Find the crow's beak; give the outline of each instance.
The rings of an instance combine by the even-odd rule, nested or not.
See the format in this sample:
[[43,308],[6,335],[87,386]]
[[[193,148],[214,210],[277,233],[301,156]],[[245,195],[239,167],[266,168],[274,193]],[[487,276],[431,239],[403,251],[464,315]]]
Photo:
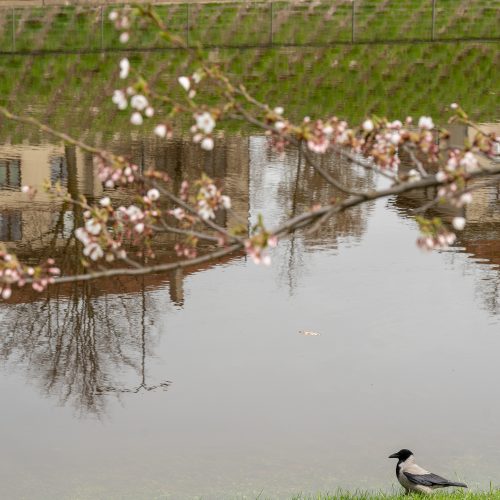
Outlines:
[[394,453],[387,458],[399,458],[399,454],[398,453]]

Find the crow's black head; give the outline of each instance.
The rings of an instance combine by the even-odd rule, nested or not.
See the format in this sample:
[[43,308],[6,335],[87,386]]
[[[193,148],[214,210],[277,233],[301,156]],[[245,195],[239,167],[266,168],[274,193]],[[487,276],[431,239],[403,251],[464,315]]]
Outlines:
[[408,459],[413,454],[410,450],[406,449],[403,449],[398,452],[394,453],[388,457],[391,458],[396,458],[402,461],[404,461]]

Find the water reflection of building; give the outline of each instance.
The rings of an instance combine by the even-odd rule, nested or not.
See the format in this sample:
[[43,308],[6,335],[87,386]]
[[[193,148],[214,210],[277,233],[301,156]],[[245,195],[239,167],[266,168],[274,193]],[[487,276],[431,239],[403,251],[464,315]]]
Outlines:
[[[184,277],[212,267],[214,263],[206,263],[180,272],[136,276],[121,276],[111,280],[102,280],[85,283],[71,283],[50,288],[43,296],[26,287],[15,292],[8,305],[2,307],[4,327],[12,335],[5,335],[0,343],[0,354],[5,360],[20,366],[27,357],[31,360],[26,366],[29,379],[36,380],[44,392],[60,399],[63,404],[72,402],[80,411],[102,414],[105,403],[102,394],[144,391],[166,388],[169,382],[163,380],[148,381],[146,363],[154,346],[154,339],[147,331],[154,303],[148,303],[147,291],[153,289],[168,291],[172,303],[178,306],[184,303]],[[73,148],[45,143],[40,145],[0,145],[0,238],[25,261],[37,262],[49,256],[55,256],[66,272],[75,272],[79,265],[72,231],[82,220],[80,211],[40,190],[34,201],[30,201],[21,191],[21,185],[43,186],[44,181],[58,182],[74,197],[84,195],[90,199],[102,197],[105,191],[98,180],[91,156]],[[213,156],[185,141],[123,140],[111,144],[113,150],[128,157],[142,168],[154,167],[168,173],[176,191],[184,179],[196,180],[203,170],[227,190],[233,201],[233,209],[230,215],[219,214],[218,222],[228,228],[246,222],[249,210],[248,187],[248,151],[246,138],[237,137],[218,142]],[[155,248],[159,261],[165,263],[177,260],[173,247],[177,237],[168,233],[157,237]],[[109,190],[105,193],[116,202],[126,203],[132,200],[127,190]],[[227,257],[225,261],[242,257],[238,254]]]
[[[57,181],[64,186],[66,190],[89,195],[98,195],[102,190],[100,183],[96,181],[95,169],[87,162],[84,154],[74,148],[48,144],[36,145],[38,146],[18,145],[0,145],[0,204],[2,208],[0,214],[0,240],[6,242],[37,242],[43,249],[45,236],[50,233],[58,216],[61,217],[62,235],[69,236],[73,226],[73,212],[69,210],[59,213],[64,204],[53,199],[40,188],[47,179],[54,185]],[[21,185],[38,186],[38,192],[35,203],[31,201],[21,191]]]
[[[473,203],[458,210],[450,205],[439,204],[431,208],[431,212],[440,216],[447,222],[451,222],[452,218],[458,215],[464,215],[468,221],[468,226],[497,226],[500,233],[500,187],[497,183],[486,188],[474,191]],[[406,193],[398,197],[398,206],[406,203],[411,209],[434,199],[437,194],[436,188],[428,188],[428,189]],[[472,140],[475,131],[469,126],[454,124],[449,127],[450,138],[447,144],[451,147],[463,146],[465,140]],[[481,129],[488,133],[493,132],[500,136],[500,124],[482,124]],[[488,168],[493,161],[483,156],[478,156],[479,163],[481,168]],[[470,186],[481,184],[482,180],[470,181]],[[491,235],[491,231],[479,232],[487,237]],[[467,234],[467,230],[463,234]]]
[[[342,196],[325,183],[319,175],[302,160],[299,167],[297,151],[292,149],[282,158],[269,150],[265,136],[246,137],[232,136],[217,141],[213,152],[207,153],[189,140],[160,141],[155,139],[133,139],[116,137],[110,146],[114,152],[124,155],[143,169],[153,167],[169,174],[173,191],[178,191],[184,178],[191,181],[199,178],[203,171],[212,178],[233,198],[231,212],[220,211],[217,215],[217,223],[230,229],[242,225],[247,226],[251,213],[252,196],[256,197],[253,202],[265,216],[266,224],[273,227],[290,215],[306,211],[315,203],[327,203],[333,196]],[[21,185],[41,186],[48,178],[52,184],[59,182],[73,198],[83,195],[93,200],[107,194],[117,203],[133,202],[127,190],[103,190],[90,155],[73,148],[45,143],[41,145],[5,145],[0,148],[1,165],[5,165],[3,178],[8,179],[0,188],[0,202],[3,207],[0,229],[4,238],[23,260],[34,263],[53,255],[67,273],[75,272],[78,262],[72,230],[82,224],[81,213],[68,204],[41,191],[32,203],[21,191]],[[313,235],[306,235],[303,239],[304,245],[313,245],[317,242],[334,247],[338,238],[345,237],[359,238],[365,230],[367,206],[360,206],[333,217]],[[372,179],[367,179],[364,171],[348,168],[335,155],[325,155],[318,158],[324,168],[334,171],[341,182],[350,188],[358,190],[371,186]],[[169,233],[156,235],[154,246],[158,260],[164,264],[178,259],[173,248],[179,237]],[[183,276],[178,273],[168,278],[173,300],[182,304]],[[124,277],[120,286],[131,292],[135,289],[136,279]],[[147,276],[147,286],[157,286],[165,281],[166,276]],[[116,282],[102,282],[102,288],[109,292],[116,292]],[[265,184],[269,178],[273,174],[276,184],[269,193]],[[269,203],[277,203],[278,212],[266,213]],[[211,247],[201,243],[201,252]]]
[[[77,260],[72,230],[81,224],[81,213],[60,199],[55,199],[39,188],[49,179],[53,185],[58,181],[63,187],[63,191],[71,194],[73,198],[83,195],[90,199],[100,198],[104,192],[91,156],[72,147],[49,144],[35,145],[0,145],[0,240],[7,243],[24,261],[37,262],[49,256],[55,256],[61,264],[65,272],[71,272]],[[246,223],[249,211],[248,188],[248,150],[245,139],[237,136],[218,143],[213,155],[208,154],[186,141],[124,140],[113,143],[112,149],[129,158],[144,169],[151,166],[167,172],[172,180],[174,190],[178,190],[183,179],[193,181],[205,172],[227,191],[233,201],[233,207],[228,216],[221,211],[217,216],[217,223],[229,228]],[[155,250],[159,261],[165,263],[177,258],[173,248],[179,237],[169,234],[162,234],[155,239]],[[177,303],[182,303],[182,275],[178,273],[171,280],[172,299]],[[131,202],[132,198],[123,190],[109,190],[105,193],[118,203]],[[21,185],[38,186],[38,193],[34,201],[30,201],[21,191]],[[124,277],[120,282],[120,287],[132,292],[136,287],[137,279]],[[165,276],[150,276],[147,280],[150,286],[165,281]],[[102,285],[109,292],[116,292],[116,282]],[[17,294],[20,300],[23,294]]]
[[[469,254],[472,260],[488,264],[493,268],[500,269],[500,184],[496,184],[485,186],[474,191],[473,202],[469,205],[459,208],[454,207],[448,204],[435,204],[427,211],[426,216],[438,216],[449,225],[455,216],[463,216],[467,218],[467,224],[464,230],[458,233],[458,245],[464,248],[465,253]],[[406,193],[397,197],[394,203],[401,213],[412,217],[413,210],[435,199],[437,195],[437,188],[428,188],[422,190]],[[470,128],[462,125],[454,125],[449,127],[451,134],[449,141],[450,147],[463,145],[465,139],[471,139],[474,133]],[[491,300],[492,291],[485,291],[484,295],[489,297],[489,308],[496,311],[500,309],[500,274],[494,283],[490,283],[494,289],[495,300],[493,307]],[[480,126],[484,131],[500,133],[500,124],[487,124]],[[494,161],[483,157],[478,157],[481,167],[486,168]],[[482,185],[483,180],[472,180],[468,186]],[[487,281],[483,280],[484,288],[488,285]]]

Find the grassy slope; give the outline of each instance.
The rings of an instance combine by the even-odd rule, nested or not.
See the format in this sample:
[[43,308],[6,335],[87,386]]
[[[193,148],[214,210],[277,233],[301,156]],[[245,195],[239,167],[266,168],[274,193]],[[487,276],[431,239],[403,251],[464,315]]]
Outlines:
[[[258,98],[274,105],[284,104],[293,116],[321,116],[332,114],[358,121],[368,112],[402,118],[409,114],[442,115],[445,105],[457,100],[477,119],[487,121],[498,120],[499,67],[500,55],[497,43],[481,44],[460,44],[376,45],[340,46],[321,49],[226,49],[209,54],[219,60],[235,81],[243,81]],[[124,85],[117,77],[117,63],[121,54],[64,56],[18,56],[0,57],[0,101],[21,112],[28,109],[56,127],[75,132],[91,124],[94,132],[127,131],[129,127],[127,112],[118,112],[109,99],[113,89]],[[146,75],[158,73],[156,80],[159,87],[170,92],[177,89],[176,77],[192,70],[189,54],[178,51],[162,53],[130,53],[131,63]],[[94,106],[100,111],[94,114],[89,110]],[[80,119],[75,123],[75,112]]]
[[[466,43],[349,45],[337,45],[332,47],[236,49],[207,50],[207,56],[220,62],[235,81],[243,81],[258,98],[274,105],[285,104],[292,117],[337,115],[357,122],[370,112],[399,118],[418,114],[442,115],[445,106],[454,101],[460,102],[478,120],[493,121],[498,119],[498,105],[500,54],[498,43]],[[90,129],[90,137],[115,131],[129,133],[128,112],[118,112],[109,100],[112,90],[124,85],[117,77],[117,61],[123,56],[117,53],[32,56],[0,56],[0,102],[20,112],[29,111],[55,127],[79,135],[83,129]],[[18,17],[19,45],[26,48],[54,48],[62,43],[66,47],[95,47],[97,35],[100,43],[100,11],[60,7],[43,10],[46,24],[37,17],[41,12],[26,8]],[[274,42],[309,42],[315,38],[323,42],[350,35],[349,12],[343,0],[312,6],[274,2]],[[207,4],[189,7],[192,26],[190,40],[208,40],[223,44],[257,40],[267,28],[266,5],[251,7]],[[418,27],[427,26],[429,1],[419,0],[364,0],[358,14],[359,28],[356,38],[375,38],[383,33],[416,35]],[[477,34],[496,31],[491,25],[500,11],[477,18],[491,3],[500,6],[500,0],[474,0],[470,2],[439,0],[441,11],[438,26],[440,36],[467,31]],[[132,64],[146,75],[157,74],[156,81],[163,89],[178,89],[176,77],[193,70],[190,53],[180,51],[129,53]],[[186,6],[160,6],[160,12],[174,31],[185,33]],[[142,45],[151,46],[157,43],[155,36],[144,27],[137,36]],[[105,46],[118,46],[116,31],[105,29]],[[465,15],[469,16],[468,23],[462,22]],[[2,32],[8,41],[8,29]],[[387,8],[381,16],[380,6]]]
[[436,492],[430,497],[419,495],[405,495],[401,493],[387,494],[389,493],[379,493],[357,492],[352,493],[343,491],[339,491],[336,493],[325,493],[312,496],[296,496],[291,500],[376,500],[380,499],[385,500],[412,500],[427,498],[432,498],[432,500],[475,500],[500,499],[500,490],[494,490],[487,492],[475,492],[474,491],[458,491],[454,493]]

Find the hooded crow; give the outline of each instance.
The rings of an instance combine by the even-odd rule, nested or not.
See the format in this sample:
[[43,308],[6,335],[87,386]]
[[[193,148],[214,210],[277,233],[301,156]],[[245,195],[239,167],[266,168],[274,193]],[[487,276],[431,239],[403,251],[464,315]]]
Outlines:
[[429,472],[415,463],[413,452],[407,449],[403,449],[389,456],[389,458],[397,458],[398,462],[396,468],[396,475],[399,482],[405,489],[407,493],[414,492],[427,493],[432,493],[434,489],[449,487],[462,487],[467,488],[466,484],[458,482],[453,482]]

